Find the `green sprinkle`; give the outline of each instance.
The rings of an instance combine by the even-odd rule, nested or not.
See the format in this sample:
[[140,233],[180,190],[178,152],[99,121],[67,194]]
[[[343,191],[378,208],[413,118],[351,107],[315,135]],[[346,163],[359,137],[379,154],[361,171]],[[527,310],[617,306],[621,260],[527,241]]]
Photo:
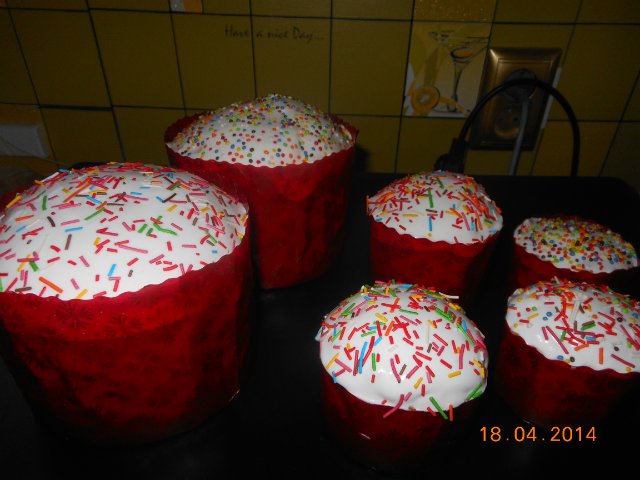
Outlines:
[[352,314],[351,310],[355,305],[355,303],[351,303],[341,314],[341,316],[348,316]]
[[372,360],[372,367],[373,371],[376,371],[376,354],[374,353],[373,352],[371,356]]
[[404,309],[399,309],[400,312],[416,315],[418,314],[418,312],[410,310]]
[[437,402],[433,396],[432,395],[429,399],[433,405],[434,405],[437,410],[445,420],[448,420],[448,416],[442,409]]
[[483,392],[479,392],[480,388],[483,386],[483,382],[480,382],[469,394],[467,397],[467,400],[469,400],[477,397],[481,395],[482,393]]
[[47,195],[44,195],[42,199],[41,210],[46,210],[47,206]]
[[582,323],[581,329],[582,331],[590,329],[596,326],[595,322],[594,321],[590,321],[583,324]]
[[331,342],[335,341],[337,337],[338,338],[340,336],[342,331],[344,331],[344,326],[343,329],[336,332],[336,334],[332,337]]
[[457,326],[460,331],[462,332],[472,345],[475,345],[476,342],[473,339],[469,334],[467,330],[467,329],[464,328],[460,322]]
[[87,220],[97,215],[103,211],[104,209],[104,207],[102,207],[90,215],[86,217],[85,216],[85,220]]
[[146,223],[142,225],[138,231],[138,233],[143,233],[145,229],[146,229],[148,225]]
[[34,272],[37,272],[39,269],[36,263],[32,261],[33,262],[29,262],[30,265]]
[[177,236],[177,234],[175,231],[168,229],[163,228],[156,224],[155,227],[158,231],[165,233],[171,234],[175,236]]
[[435,311],[441,316],[446,319],[450,321],[452,320],[452,315],[451,313],[447,313],[437,307],[435,307]]
[[[159,231],[165,233],[171,234],[177,236],[177,234],[176,232],[169,229],[164,228],[157,224],[155,224],[155,228]],[[159,216],[157,220],[160,221],[162,218],[162,216]],[[211,234],[208,235],[211,237]]]

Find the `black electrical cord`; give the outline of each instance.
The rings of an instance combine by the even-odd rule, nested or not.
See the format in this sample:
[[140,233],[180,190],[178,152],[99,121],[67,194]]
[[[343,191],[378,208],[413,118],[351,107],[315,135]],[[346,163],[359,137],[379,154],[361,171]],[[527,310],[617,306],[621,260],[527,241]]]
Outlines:
[[578,173],[580,150],[580,136],[578,123],[574,112],[566,98],[555,88],[547,83],[534,78],[519,78],[507,81],[493,89],[481,98],[465,120],[458,138],[454,138],[449,152],[439,157],[435,164],[435,170],[446,170],[463,173],[468,145],[466,137],[477,116],[484,106],[496,95],[510,88],[527,85],[541,88],[557,100],[563,108],[571,124],[573,136],[573,146],[570,175],[575,177]]

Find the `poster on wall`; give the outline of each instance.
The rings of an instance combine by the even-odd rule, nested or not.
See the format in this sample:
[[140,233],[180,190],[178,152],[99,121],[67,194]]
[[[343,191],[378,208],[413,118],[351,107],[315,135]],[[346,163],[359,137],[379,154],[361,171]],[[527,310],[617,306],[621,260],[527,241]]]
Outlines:
[[426,23],[415,23],[413,27],[403,108],[403,114],[407,116],[445,117],[464,118],[473,108],[476,102],[490,34],[490,24],[480,23]]

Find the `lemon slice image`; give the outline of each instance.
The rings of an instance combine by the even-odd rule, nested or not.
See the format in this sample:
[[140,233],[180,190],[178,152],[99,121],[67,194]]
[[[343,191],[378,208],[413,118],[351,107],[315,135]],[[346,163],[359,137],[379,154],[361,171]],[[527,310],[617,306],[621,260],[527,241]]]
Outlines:
[[436,87],[429,85],[424,85],[418,88],[414,88],[411,94],[411,104],[416,113],[424,115],[428,114],[440,101],[440,92]]

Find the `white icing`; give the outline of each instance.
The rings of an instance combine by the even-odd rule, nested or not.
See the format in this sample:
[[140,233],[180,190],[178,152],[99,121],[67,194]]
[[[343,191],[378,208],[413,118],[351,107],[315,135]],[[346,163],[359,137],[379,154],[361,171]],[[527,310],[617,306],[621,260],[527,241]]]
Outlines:
[[564,361],[573,366],[585,366],[597,370],[611,369],[621,373],[640,372],[640,303],[626,296],[617,293],[604,286],[596,286],[583,283],[556,280],[540,282],[523,289],[516,290],[509,299],[506,320],[511,332],[522,337],[526,344],[534,348],[547,358]]
[[488,357],[483,335],[461,308],[440,293],[412,285],[398,285],[391,283],[378,283],[373,286],[363,286],[359,292],[345,299],[325,317],[317,337],[320,344],[320,357],[326,371],[351,394],[368,403],[396,407],[402,399],[399,409],[438,412],[438,407],[446,413],[450,406],[456,407],[482,394],[486,388]]
[[124,292],[135,292],[147,285],[158,284],[214,262],[231,252],[241,241],[246,229],[247,212],[244,206],[217,187],[190,173],[156,165],[125,163],[59,172],[36,184],[16,197],[0,218],[0,292],[7,291],[57,297],[63,300],[78,298],[87,300],[99,295],[114,297]]
[[514,231],[514,241],[529,253],[534,255],[542,260],[550,262],[558,268],[565,268],[575,271],[586,271],[594,273],[610,272],[629,269],[638,266],[637,256],[634,247],[617,233],[606,227],[595,222],[575,217],[564,218],[556,217],[533,217],[524,220]]
[[166,145],[173,151],[188,158],[234,163],[246,165],[272,167],[315,162],[333,153],[345,150],[354,145],[355,139],[344,124],[335,121],[327,114],[310,105],[289,96],[272,94],[252,100],[234,103],[216,110],[201,113],[195,120],[179,133]]
[[400,233],[408,234],[416,238],[424,238],[434,241],[469,244],[484,241],[501,230],[503,223],[501,212],[493,200],[489,198],[483,186],[479,184],[471,177],[453,172],[441,171],[414,174],[395,181],[382,189],[367,200],[367,213],[376,220]]

